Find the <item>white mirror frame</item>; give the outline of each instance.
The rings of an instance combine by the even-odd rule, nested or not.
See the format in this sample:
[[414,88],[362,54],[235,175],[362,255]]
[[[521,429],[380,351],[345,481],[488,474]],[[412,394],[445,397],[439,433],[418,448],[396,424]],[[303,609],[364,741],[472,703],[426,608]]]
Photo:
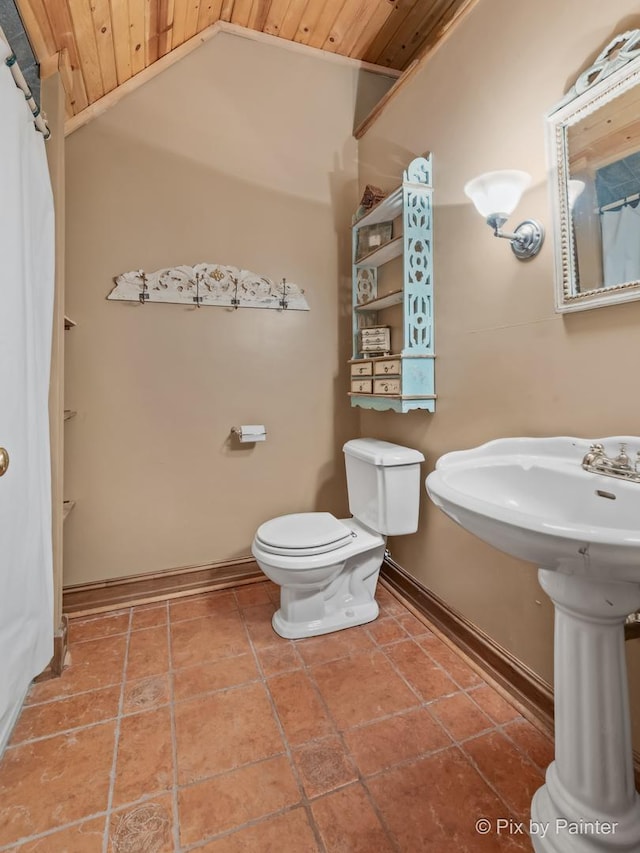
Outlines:
[[583,72],[567,95],[545,117],[547,132],[547,154],[550,167],[550,183],[555,251],[555,285],[556,311],[561,313],[590,309],[640,299],[640,280],[579,292],[575,260],[575,248],[568,195],[569,165],[567,145],[568,128],[633,87],[640,84],[640,30],[633,30],[616,36],[599,55],[595,62]]

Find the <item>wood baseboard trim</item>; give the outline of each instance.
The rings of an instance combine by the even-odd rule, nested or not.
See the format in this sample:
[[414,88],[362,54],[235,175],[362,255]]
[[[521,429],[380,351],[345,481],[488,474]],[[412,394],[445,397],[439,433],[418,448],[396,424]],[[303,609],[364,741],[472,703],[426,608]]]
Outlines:
[[[416,580],[390,557],[385,557],[380,576],[386,586],[427,620],[447,639],[462,652],[475,667],[483,673],[520,707],[528,718],[552,736],[554,732],[554,700],[552,687],[480,629]],[[640,751],[633,749],[634,771],[636,788],[640,790]]]
[[553,691],[550,685],[465,617],[456,611],[440,598],[417,581],[393,559],[386,557],[380,574],[390,588],[407,601],[485,673],[550,733],[553,733]]
[[53,656],[46,669],[35,678],[33,682],[41,682],[61,675],[63,671],[68,649],[68,620],[67,616],[63,615],[60,627],[54,635],[53,642]]
[[88,584],[65,587],[63,591],[63,611],[71,618],[101,613],[141,604],[145,604],[264,581],[265,577],[251,556],[232,561],[184,567],[165,571],[111,579]]

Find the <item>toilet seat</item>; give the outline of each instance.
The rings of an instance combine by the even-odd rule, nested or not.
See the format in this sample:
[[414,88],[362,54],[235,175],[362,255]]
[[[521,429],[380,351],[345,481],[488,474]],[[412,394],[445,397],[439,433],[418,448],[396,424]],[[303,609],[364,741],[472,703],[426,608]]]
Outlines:
[[331,552],[343,547],[354,539],[350,528],[327,512],[293,513],[266,522],[259,527],[256,536],[256,540],[262,550],[269,554],[297,557],[318,555]]

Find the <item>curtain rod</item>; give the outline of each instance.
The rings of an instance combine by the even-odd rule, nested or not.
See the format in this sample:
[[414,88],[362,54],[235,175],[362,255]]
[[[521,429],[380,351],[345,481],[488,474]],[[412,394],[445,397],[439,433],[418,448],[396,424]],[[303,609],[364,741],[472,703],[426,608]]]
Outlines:
[[[34,118],[34,122],[37,130],[42,133],[45,140],[50,138],[51,132],[45,120],[41,114],[40,109],[35,100],[28,84],[19,66],[15,53],[12,50],[11,55],[5,58],[5,63],[9,68],[17,86],[23,93],[28,106]],[[10,44],[0,26],[0,36],[4,40],[11,50]]]
[[598,208],[597,209],[597,213],[602,213],[615,208],[619,206],[623,206],[630,203],[634,201],[640,200],[640,193],[636,193],[623,198],[622,198],[614,202],[609,203]]

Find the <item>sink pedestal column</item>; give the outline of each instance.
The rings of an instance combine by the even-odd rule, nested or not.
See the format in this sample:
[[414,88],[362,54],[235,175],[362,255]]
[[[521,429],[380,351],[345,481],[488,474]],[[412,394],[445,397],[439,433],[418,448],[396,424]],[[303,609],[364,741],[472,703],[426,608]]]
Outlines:
[[624,650],[624,622],[627,615],[640,607],[640,585],[595,580],[540,568],[538,581],[555,604],[555,761],[548,767],[545,785],[535,793],[532,804],[531,840],[537,853],[607,853],[615,851],[640,851],[640,802],[634,783],[627,680]]

